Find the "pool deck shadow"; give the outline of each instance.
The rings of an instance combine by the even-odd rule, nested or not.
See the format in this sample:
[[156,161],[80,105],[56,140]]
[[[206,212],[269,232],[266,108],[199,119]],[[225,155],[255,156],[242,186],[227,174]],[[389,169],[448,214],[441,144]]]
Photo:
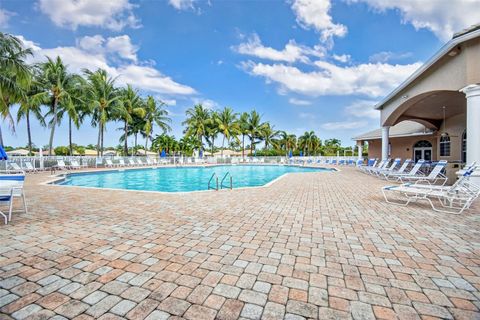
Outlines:
[[266,187],[178,194],[47,186],[40,184],[51,178],[49,173],[30,174],[25,188],[29,214],[15,212],[11,224],[0,227],[0,314],[2,319],[19,318],[45,319],[58,315],[68,318],[89,319],[261,319],[347,319],[351,318],[374,319],[480,319],[480,206],[478,201],[463,215],[451,215],[433,212],[427,206],[414,204],[407,207],[392,206],[383,201],[380,189],[386,182],[360,173],[351,167],[332,174],[305,173],[300,175],[290,174]]

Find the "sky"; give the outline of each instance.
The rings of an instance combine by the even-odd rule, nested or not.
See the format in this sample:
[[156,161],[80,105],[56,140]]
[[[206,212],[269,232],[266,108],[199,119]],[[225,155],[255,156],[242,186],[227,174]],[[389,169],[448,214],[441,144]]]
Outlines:
[[[345,146],[354,145],[353,136],[379,127],[379,112],[373,106],[404,80],[451,38],[453,33],[480,22],[479,0],[422,0],[420,5],[415,0],[281,0],[275,1],[125,0],[46,0],[28,1],[0,0],[0,30],[18,36],[34,53],[29,62],[43,62],[46,56],[62,58],[71,72],[81,73],[83,68],[107,70],[119,86],[133,84],[143,96],[150,95],[165,102],[172,118],[172,135],[182,137],[184,113],[197,102],[212,109],[231,107],[238,112],[256,110],[277,129],[300,135],[312,129],[322,139],[339,138]],[[25,121],[15,124],[14,134],[5,121],[1,124],[6,146],[24,146],[27,142]],[[88,122],[73,134],[73,142],[84,145],[96,143],[97,129],[90,126]],[[32,126],[34,144],[39,146],[47,145],[49,132],[34,119]],[[109,123],[105,135],[105,146],[118,145],[121,123]],[[66,122],[57,130],[54,145],[66,145],[68,141]],[[157,127],[153,133],[161,133]]]

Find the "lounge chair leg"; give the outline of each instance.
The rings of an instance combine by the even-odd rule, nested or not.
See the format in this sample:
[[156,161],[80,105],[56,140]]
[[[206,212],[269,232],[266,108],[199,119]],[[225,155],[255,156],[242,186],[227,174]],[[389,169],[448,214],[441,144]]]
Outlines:
[[407,197],[407,201],[404,203],[393,201],[389,200],[384,189],[382,189],[382,191],[384,198],[387,203],[393,204],[401,206],[407,206],[411,201],[409,197]]
[[27,206],[26,201],[25,195],[22,189],[22,194],[23,204],[24,206],[25,214],[28,214]]
[[12,217],[13,205],[13,196],[12,196],[9,203],[9,215],[8,213],[9,219],[7,220],[11,221]]
[[6,215],[1,211],[0,210],[0,214],[4,217],[5,225],[8,224],[8,216]]

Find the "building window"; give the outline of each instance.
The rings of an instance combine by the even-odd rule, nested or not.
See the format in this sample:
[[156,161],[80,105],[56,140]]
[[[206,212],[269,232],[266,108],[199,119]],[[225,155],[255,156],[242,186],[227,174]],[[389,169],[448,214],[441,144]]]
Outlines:
[[450,138],[448,134],[444,132],[440,138],[440,145],[439,147],[440,151],[440,155],[441,157],[450,156]]
[[416,162],[421,159],[425,160],[426,161],[431,161],[432,159],[432,145],[429,141],[423,140],[421,140],[414,144],[413,149],[413,154],[415,162]]
[[462,162],[465,163],[466,163],[466,154],[467,150],[466,149],[467,145],[467,141],[466,130],[465,130],[462,135]]

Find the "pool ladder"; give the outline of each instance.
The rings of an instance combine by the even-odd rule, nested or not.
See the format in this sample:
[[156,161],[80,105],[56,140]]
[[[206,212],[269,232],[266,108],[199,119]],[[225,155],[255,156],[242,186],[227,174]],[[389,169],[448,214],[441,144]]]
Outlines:
[[[231,190],[233,189],[233,178],[229,172],[226,173],[221,180],[219,186],[219,180],[217,174],[214,172],[210,178],[208,184],[208,190],[213,189],[218,191],[220,185],[220,189],[227,188]],[[225,180],[227,180],[227,185],[225,185]],[[228,180],[226,179],[229,178]]]
[[[227,172],[223,177],[221,181],[220,186],[223,190],[224,186],[225,188],[229,188],[231,191],[233,187],[233,179],[230,173],[231,172]],[[228,185],[226,186],[225,187],[224,182],[227,178],[227,177],[230,179],[226,181],[228,182],[229,180],[229,187]]]
[[[216,173],[214,172],[209,180],[208,185],[208,190],[213,189],[218,190],[218,185],[219,187],[218,181],[218,177]],[[211,185],[213,180],[214,182],[215,180],[215,187],[212,187]]]

